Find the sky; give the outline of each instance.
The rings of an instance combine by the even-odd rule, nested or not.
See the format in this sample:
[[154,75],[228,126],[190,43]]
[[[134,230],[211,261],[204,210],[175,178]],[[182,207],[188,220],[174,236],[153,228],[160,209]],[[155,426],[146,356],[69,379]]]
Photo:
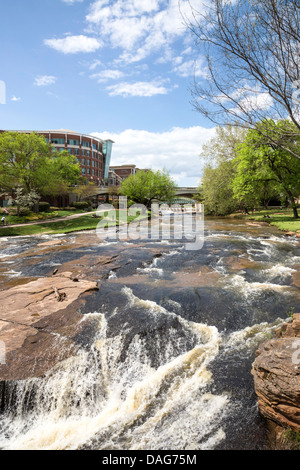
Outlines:
[[[111,165],[134,164],[139,168],[166,169],[180,186],[197,186],[204,165],[199,156],[202,145],[214,136],[215,130],[210,122],[197,113],[192,104],[191,90],[194,80],[205,80],[205,68],[192,36],[184,25],[182,15],[191,15],[190,1],[181,0],[181,12],[177,0],[0,0],[0,86],[0,128],[7,130],[35,130],[68,129],[114,141]],[[202,12],[204,0],[192,0],[193,7]],[[5,100],[2,94],[5,84]]]

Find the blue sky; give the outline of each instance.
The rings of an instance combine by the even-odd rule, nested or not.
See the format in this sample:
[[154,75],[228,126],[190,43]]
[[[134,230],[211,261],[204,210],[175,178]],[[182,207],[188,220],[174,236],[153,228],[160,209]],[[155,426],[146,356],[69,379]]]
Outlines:
[[[0,128],[5,129],[43,130],[64,128],[115,140],[112,161],[113,165],[131,163],[141,168],[166,168],[180,185],[196,185],[201,175],[202,164],[199,158],[202,144],[215,134],[210,122],[204,120],[192,107],[190,90],[196,73],[197,80],[205,79],[205,71],[190,34],[184,28],[177,0],[3,0],[1,7],[0,30],[0,80],[6,83],[6,104],[0,104]],[[190,14],[190,8],[186,0],[182,0],[181,4],[183,13]],[[193,5],[201,11],[203,0],[193,0]]]

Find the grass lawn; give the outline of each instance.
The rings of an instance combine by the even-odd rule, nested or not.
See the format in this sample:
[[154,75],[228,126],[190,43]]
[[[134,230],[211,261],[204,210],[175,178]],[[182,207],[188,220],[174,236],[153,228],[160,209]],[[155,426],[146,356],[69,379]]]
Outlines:
[[[275,226],[279,229],[283,231],[300,232],[300,219],[293,219],[293,211],[287,210],[269,209],[271,210],[265,210],[257,211],[252,214],[248,215],[236,214],[235,217],[248,220],[253,220],[261,222],[267,222]],[[269,218],[263,216],[269,216]],[[299,213],[300,216],[300,210]]]
[[[91,213],[77,218],[66,220],[59,220],[41,224],[32,225],[29,224],[25,226],[15,227],[0,227],[0,237],[34,235],[47,233],[52,234],[68,233],[76,231],[89,230],[94,230],[102,219],[93,217]],[[128,222],[132,222],[136,217],[128,217]],[[116,211],[117,217],[116,225],[119,225],[118,216],[118,211]],[[114,222],[109,222],[108,225],[114,225]],[[75,210],[71,212],[74,214]],[[70,215],[70,212],[67,214]]]
[[78,214],[83,212],[87,212],[87,210],[55,210],[57,211],[41,212],[38,214],[32,212],[25,216],[9,215],[5,217],[9,225],[23,224],[26,223],[31,224],[29,223],[35,222],[42,221],[50,219],[54,219],[62,217],[66,217],[74,214]]

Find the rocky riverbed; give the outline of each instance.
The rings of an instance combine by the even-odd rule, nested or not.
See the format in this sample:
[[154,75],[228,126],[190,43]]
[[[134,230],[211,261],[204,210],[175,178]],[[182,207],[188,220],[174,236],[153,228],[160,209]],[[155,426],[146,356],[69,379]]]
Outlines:
[[[60,236],[27,237],[1,240],[0,269],[0,345],[5,345],[5,359],[0,366],[1,397],[0,434],[0,449],[47,449],[264,449],[270,446],[263,416],[274,422],[284,418],[297,424],[297,374],[288,363],[288,352],[296,353],[295,349],[274,350],[286,340],[285,335],[295,323],[285,323],[289,313],[300,309],[299,280],[300,254],[299,239],[284,236],[269,226],[248,226],[238,221],[217,219],[206,221],[204,248],[190,252],[180,240],[160,240],[156,241],[130,240],[99,242],[93,232]],[[290,379],[294,381],[282,409],[278,393],[282,393],[284,383],[289,388]],[[274,380],[268,390],[269,378]],[[266,339],[275,335],[270,344]]]

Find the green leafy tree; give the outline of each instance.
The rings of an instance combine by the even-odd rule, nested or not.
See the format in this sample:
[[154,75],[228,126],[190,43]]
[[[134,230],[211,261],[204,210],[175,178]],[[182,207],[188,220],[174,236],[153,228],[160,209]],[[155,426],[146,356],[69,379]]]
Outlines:
[[239,209],[239,203],[234,198],[232,187],[233,176],[235,171],[233,161],[222,161],[215,169],[210,165],[206,166],[203,173],[202,184],[202,191],[201,193],[205,208],[205,212],[209,215],[223,216],[233,212]]
[[6,132],[0,134],[0,185],[2,189],[13,192],[17,186],[21,186],[25,193],[29,193],[32,189],[38,190],[41,183],[41,177],[44,173],[44,184],[48,172],[42,170],[47,162],[48,164],[50,151],[49,146],[43,137],[36,134],[26,134],[15,132]]
[[42,195],[49,196],[67,195],[72,189],[80,180],[80,167],[76,160],[76,156],[70,155],[66,150],[60,153],[56,152],[52,153],[48,159],[44,161],[44,165],[40,169],[39,173],[37,176],[37,185]]
[[[236,160],[237,166],[233,186],[234,195],[238,199],[247,195],[256,193],[263,188],[270,187],[284,199],[289,199],[294,214],[294,218],[299,218],[298,214],[296,200],[299,196],[300,192],[300,161],[294,158],[291,153],[280,147],[267,143],[261,133],[255,130],[250,130],[247,135],[245,141],[239,146]],[[275,123],[273,121],[269,123],[272,129],[275,125],[279,129],[286,124],[281,122]],[[286,141],[284,146],[290,146],[296,147],[297,143],[294,139],[290,142]],[[261,123],[266,129],[268,122]]]
[[219,216],[226,215],[241,208],[246,209],[248,206],[252,208],[254,201],[248,198],[248,202],[243,197],[239,202],[234,196],[232,187],[235,171],[235,159],[237,155],[237,145],[242,143],[246,135],[246,130],[229,125],[228,126],[216,128],[216,135],[206,144],[202,147],[202,151],[200,157],[204,162],[208,162],[204,167],[203,176],[198,190],[199,196],[204,204],[206,213]]
[[149,208],[154,199],[155,200],[166,202],[172,201],[176,194],[176,185],[175,183],[166,171],[155,171],[150,170],[146,171],[138,171],[135,175],[131,175],[125,180],[123,182],[120,188],[120,193],[137,203],[143,204]]
[[61,153],[53,151],[43,136],[34,133],[28,134],[13,132],[5,132],[0,134],[0,188],[14,195],[17,187],[21,187],[24,194],[25,195],[35,191],[42,195],[56,195],[66,192],[70,186],[74,185],[78,181],[80,173],[80,168],[75,157],[65,151]]

